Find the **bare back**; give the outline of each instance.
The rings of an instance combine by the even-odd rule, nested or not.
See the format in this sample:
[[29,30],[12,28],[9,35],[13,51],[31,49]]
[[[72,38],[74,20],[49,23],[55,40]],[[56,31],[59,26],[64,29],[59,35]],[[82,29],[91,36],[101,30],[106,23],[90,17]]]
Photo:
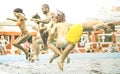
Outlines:
[[66,22],[60,22],[62,23],[57,23],[57,28],[56,26],[57,30],[57,36],[58,40],[60,38],[65,38],[68,32],[69,26],[70,25]]

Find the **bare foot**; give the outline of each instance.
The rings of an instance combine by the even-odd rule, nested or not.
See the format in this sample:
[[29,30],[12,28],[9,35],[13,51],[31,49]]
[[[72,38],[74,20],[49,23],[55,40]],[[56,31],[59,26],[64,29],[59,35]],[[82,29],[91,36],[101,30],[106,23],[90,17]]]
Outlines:
[[61,71],[62,70],[63,72],[63,62],[62,64],[59,60],[58,65]]
[[39,57],[37,55],[33,55],[33,58],[32,56],[30,60],[31,62],[38,61],[39,61]]

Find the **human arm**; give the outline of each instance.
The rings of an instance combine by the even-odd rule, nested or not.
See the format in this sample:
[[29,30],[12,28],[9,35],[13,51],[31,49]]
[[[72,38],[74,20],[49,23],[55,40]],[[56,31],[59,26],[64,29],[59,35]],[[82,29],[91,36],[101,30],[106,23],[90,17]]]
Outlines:
[[51,18],[49,17],[45,18],[47,19],[41,20],[37,20],[42,23],[47,24],[50,22]]
[[7,18],[7,20],[11,20],[12,21],[17,22],[17,19]]
[[50,18],[47,18],[43,20],[39,19],[31,19],[31,21],[44,23],[44,24],[48,24],[50,22]]
[[[20,16],[19,20],[27,20],[23,14],[19,13],[18,14],[19,18]],[[16,22],[18,21],[18,19],[8,18],[6,19],[9,20]]]
[[50,33],[53,34],[57,31],[57,28],[56,23],[51,30]]
[[31,21],[38,22],[39,22],[40,19],[38,19],[32,18]]
[[33,27],[32,25],[32,29],[34,29],[36,31],[40,30],[38,29],[38,25],[34,25]]
[[44,32],[44,33],[49,32],[50,32],[52,28],[55,23],[53,23],[53,21],[49,23],[47,28]]

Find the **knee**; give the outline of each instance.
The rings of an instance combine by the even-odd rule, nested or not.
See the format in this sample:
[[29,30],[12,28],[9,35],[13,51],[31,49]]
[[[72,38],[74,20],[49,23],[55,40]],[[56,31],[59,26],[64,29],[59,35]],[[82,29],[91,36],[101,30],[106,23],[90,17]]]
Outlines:
[[13,46],[18,46],[18,43],[13,43]]
[[56,47],[61,48],[62,48],[66,45],[65,44],[61,42],[57,42],[56,45]]
[[48,47],[51,43],[50,41],[47,41],[47,42]]
[[18,44],[14,43],[13,42],[13,46],[16,46]]
[[61,56],[59,54],[55,54],[56,58],[57,57]]

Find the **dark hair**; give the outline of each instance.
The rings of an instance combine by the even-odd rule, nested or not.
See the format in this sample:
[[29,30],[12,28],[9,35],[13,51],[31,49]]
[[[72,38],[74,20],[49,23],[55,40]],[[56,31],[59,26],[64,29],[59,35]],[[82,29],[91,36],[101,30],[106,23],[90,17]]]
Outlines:
[[37,19],[38,19],[42,18],[37,14],[36,14],[31,17]]
[[21,14],[26,15],[22,12],[24,11],[20,8],[16,8],[15,7],[14,12],[19,13],[23,13]]
[[[65,21],[65,15],[62,11],[58,10],[57,11],[57,16],[60,21]],[[59,18],[60,17],[62,18]]]
[[44,4],[41,6],[45,6],[44,7],[49,9],[49,5],[48,4]]
[[[41,19],[41,18],[36,12],[36,14],[32,16],[32,19]],[[40,22],[37,22],[38,25]]]
[[23,10],[20,8],[16,8],[15,7],[14,12],[20,13],[23,13]]

